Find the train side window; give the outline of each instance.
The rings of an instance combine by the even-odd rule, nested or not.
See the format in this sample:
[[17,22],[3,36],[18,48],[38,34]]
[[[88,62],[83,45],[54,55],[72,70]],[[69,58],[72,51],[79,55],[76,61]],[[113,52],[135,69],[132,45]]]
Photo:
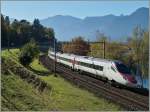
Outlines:
[[98,66],[99,69],[97,70],[103,71],[103,67],[102,66]]
[[95,65],[92,66],[94,67],[92,68],[97,69]]
[[79,62],[79,64],[86,67],[90,67],[90,64],[82,62]]
[[95,65],[92,66],[94,67],[92,68],[97,69],[97,66]]
[[99,70],[103,71],[103,67],[101,66],[99,66]]
[[87,65],[90,69],[91,68],[91,64],[87,63]]
[[111,66],[111,69],[115,72],[117,71]]
[[93,68],[97,70],[103,71],[103,66],[93,65],[94,67]]
[[93,64],[90,64],[90,68],[93,68]]

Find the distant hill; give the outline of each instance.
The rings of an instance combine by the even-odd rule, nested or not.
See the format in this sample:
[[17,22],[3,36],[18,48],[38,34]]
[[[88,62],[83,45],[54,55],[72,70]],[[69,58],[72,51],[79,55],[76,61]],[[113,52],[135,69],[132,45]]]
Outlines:
[[122,40],[128,36],[130,36],[133,30],[137,25],[141,25],[141,27],[147,30],[148,30],[149,9],[150,8],[145,8],[143,7],[138,9],[129,15],[125,15],[117,16],[110,14],[111,15],[92,17],[87,17],[83,19],[77,18],[76,17],[59,15],[51,17],[45,18],[47,19],[40,20],[41,24],[47,27],[51,27],[54,28],[55,33],[58,40],[62,40],[64,41],[69,40],[74,37],[77,36],[84,36],[86,39],[95,40],[96,32],[98,30],[103,33],[104,33],[112,39],[110,40]]

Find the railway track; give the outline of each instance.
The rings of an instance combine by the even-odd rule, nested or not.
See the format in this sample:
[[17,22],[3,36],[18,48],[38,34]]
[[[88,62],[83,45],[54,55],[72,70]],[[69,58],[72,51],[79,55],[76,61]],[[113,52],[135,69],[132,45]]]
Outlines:
[[[104,82],[88,76],[79,74],[76,72],[74,72],[69,69],[62,66],[58,64],[57,65],[56,71],[60,73],[61,76],[75,84],[81,87],[85,88],[90,91],[96,94],[97,96],[104,97],[109,100],[117,103],[124,107],[127,110],[133,110],[148,111],[149,109],[149,98],[148,96],[144,96],[125,89],[120,89],[109,85],[108,83],[104,84]],[[54,68],[54,63],[51,59],[44,55],[40,57],[40,61],[44,66],[50,70],[53,70]]]

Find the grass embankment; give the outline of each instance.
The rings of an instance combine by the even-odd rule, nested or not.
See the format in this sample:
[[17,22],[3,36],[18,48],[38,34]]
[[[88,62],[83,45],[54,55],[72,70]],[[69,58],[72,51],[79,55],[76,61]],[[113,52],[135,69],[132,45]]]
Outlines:
[[[50,99],[48,92],[43,92],[45,93],[40,94],[38,90],[36,89],[31,85],[21,79],[20,78],[20,77],[13,74],[10,74],[6,75],[2,74],[2,92],[2,97],[1,95],[2,101],[2,110],[4,111],[12,110],[10,111],[17,110],[49,110],[50,107],[50,100],[47,99]],[[47,105],[48,103],[49,105]],[[49,92],[50,94],[50,91]]]
[[[54,75],[49,73],[47,69],[42,66],[38,61],[36,58],[30,65],[34,72],[38,74],[40,78],[46,82],[46,83],[52,87],[52,90],[41,93],[39,93],[39,91],[29,84],[21,79],[17,76],[12,74],[10,75],[2,75],[2,95],[4,94],[6,98],[2,97],[2,110],[53,110],[114,110],[121,110],[121,108],[115,104],[111,103],[106,100],[102,98],[99,98],[95,96],[91,93],[85,90],[83,90],[73,85],[66,81],[62,78],[58,76],[59,77],[54,77]],[[13,58],[12,56],[11,58],[17,61],[17,56],[16,52],[19,52],[16,50],[11,50],[12,53],[7,52],[9,51],[4,51],[2,52],[2,56],[8,57],[14,54]],[[45,77],[42,73],[46,74]],[[9,99],[9,101],[6,100]],[[17,107],[17,109],[14,108]]]
[[[3,70],[1,71],[5,71],[8,70],[9,69],[10,72],[8,73],[2,72],[1,78],[2,84],[1,82],[2,87],[1,92],[1,100],[2,98],[1,106],[2,104],[1,109],[2,111],[6,111],[27,110],[47,110],[51,109],[52,110],[56,110],[49,104],[51,104],[50,97],[50,90],[47,90],[43,92],[42,93],[37,90],[34,86],[30,84],[26,81],[22,79],[17,75],[12,72],[9,68],[7,69],[7,66],[6,68],[2,66]],[[16,65],[13,66],[21,66],[18,61],[18,57],[17,52],[20,50],[14,49],[16,50],[11,50],[11,52],[6,51],[2,51],[2,55],[3,59],[7,59],[6,60],[10,59],[16,62]],[[9,65],[9,62],[5,63],[8,65]]]
[[[83,90],[71,84],[62,78],[60,77],[54,77],[54,75],[50,75],[46,76],[39,76],[44,80],[50,85],[53,87],[51,95],[52,105],[56,106],[54,107],[60,110],[118,110],[122,109],[118,106],[109,102],[106,100],[102,98],[97,98],[99,97],[94,96],[94,94],[87,92],[89,91]],[[32,68],[39,71],[43,71],[47,72],[48,70],[44,68],[41,64],[40,65],[37,59],[33,61],[31,65]]]

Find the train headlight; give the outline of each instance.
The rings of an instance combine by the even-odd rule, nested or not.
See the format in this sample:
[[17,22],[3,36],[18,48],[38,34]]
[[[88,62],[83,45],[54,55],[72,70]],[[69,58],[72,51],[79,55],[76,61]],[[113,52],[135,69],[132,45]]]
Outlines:
[[123,78],[126,80],[128,80],[127,77],[123,75]]

